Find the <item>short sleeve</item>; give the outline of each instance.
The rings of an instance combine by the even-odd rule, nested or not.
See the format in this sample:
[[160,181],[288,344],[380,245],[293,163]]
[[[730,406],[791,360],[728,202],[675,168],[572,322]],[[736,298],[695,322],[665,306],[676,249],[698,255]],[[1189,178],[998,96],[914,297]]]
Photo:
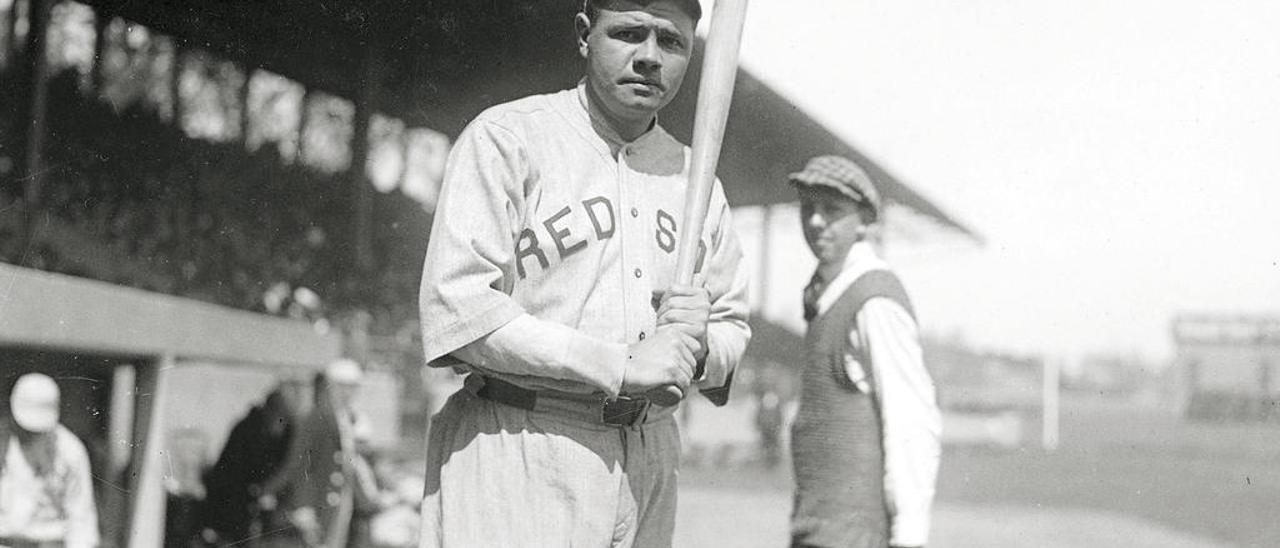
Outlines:
[[514,243],[524,200],[524,188],[528,175],[528,160],[523,146],[516,134],[481,116],[461,134],[450,153],[428,245],[420,289],[420,313],[425,357],[429,363],[494,330],[522,314],[523,310],[510,296],[514,274]]

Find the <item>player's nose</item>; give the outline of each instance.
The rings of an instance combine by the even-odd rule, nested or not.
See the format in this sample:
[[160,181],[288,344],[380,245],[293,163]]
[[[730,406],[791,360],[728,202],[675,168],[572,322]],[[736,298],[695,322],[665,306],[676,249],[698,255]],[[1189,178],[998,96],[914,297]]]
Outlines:
[[656,33],[650,33],[648,37],[644,41],[637,44],[636,51],[633,59],[636,71],[642,74],[646,74],[660,69],[662,65],[662,52],[657,40]]

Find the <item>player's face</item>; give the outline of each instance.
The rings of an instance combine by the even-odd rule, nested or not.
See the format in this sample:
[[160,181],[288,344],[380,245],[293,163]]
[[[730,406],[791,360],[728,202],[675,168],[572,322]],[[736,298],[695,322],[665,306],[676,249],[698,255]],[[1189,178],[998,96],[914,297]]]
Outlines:
[[805,238],[811,250],[823,265],[837,265],[843,263],[850,247],[861,239],[866,229],[857,202],[831,188],[819,186],[805,186],[799,188],[801,203],[801,219]]
[[694,42],[695,21],[672,0],[661,0],[645,4],[627,0],[618,0],[606,4],[586,30],[586,17],[580,15],[580,51],[587,61],[587,80],[593,94],[609,114],[623,120],[648,120],[675,96],[683,80]]

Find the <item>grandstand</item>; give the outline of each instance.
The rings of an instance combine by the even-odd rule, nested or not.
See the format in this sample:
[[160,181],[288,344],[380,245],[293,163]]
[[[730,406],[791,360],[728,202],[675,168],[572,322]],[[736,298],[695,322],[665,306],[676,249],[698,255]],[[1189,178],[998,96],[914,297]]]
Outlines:
[[[161,462],[176,434],[193,426],[214,452],[231,421],[277,381],[301,383],[321,364],[338,355],[354,356],[378,370],[405,402],[386,437],[417,449],[429,400],[424,396],[416,314],[417,284],[449,137],[487,105],[530,93],[569,87],[579,73],[571,37],[572,0],[487,3],[337,0],[318,5],[305,0],[139,3],[122,0],[0,0],[0,355],[9,371],[51,371],[68,387],[64,412],[72,429],[96,446],[105,546],[159,546],[163,539],[164,484],[175,476]],[[768,205],[794,199],[778,181],[814,154],[862,155],[744,70],[738,80],[720,171],[734,206]],[[966,227],[876,165],[886,199],[933,229],[971,234]],[[688,88],[664,115],[664,123],[687,142],[695,94]],[[202,423],[164,412],[216,400]],[[788,332],[759,324],[755,354]],[[699,58],[686,82],[697,82]],[[756,363],[788,357],[761,355]]]

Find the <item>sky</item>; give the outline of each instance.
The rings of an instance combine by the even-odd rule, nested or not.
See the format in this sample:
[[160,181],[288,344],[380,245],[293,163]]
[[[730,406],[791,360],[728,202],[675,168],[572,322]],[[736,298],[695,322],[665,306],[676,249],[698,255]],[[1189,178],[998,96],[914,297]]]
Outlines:
[[[888,242],[888,255],[908,285],[927,331],[960,337],[982,348],[1075,360],[1091,354],[1123,354],[1162,362],[1174,354],[1169,321],[1179,312],[1280,313],[1280,31],[1280,3],[1263,1],[990,1],[986,2],[807,0],[803,3],[757,0],[750,4],[741,52],[743,67],[984,237],[982,246],[951,238],[928,245]],[[765,316],[800,328],[798,295],[814,264],[801,240],[794,208],[774,210]],[[759,212],[743,210],[738,222],[750,261],[759,253]]]

